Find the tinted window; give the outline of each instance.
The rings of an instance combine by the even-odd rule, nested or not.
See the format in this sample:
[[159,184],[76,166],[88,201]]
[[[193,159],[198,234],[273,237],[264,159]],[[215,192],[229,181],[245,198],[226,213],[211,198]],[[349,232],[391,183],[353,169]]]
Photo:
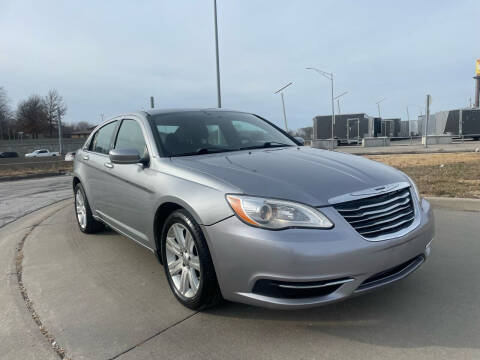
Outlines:
[[161,114],[152,116],[153,126],[159,137],[167,156],[175,156],[199,154],[218,151],[234,151],[249,148],[261,147],[270,146],[296,146],[295,142],[267,122],[252,114],[226,111],[188,111],[179,113]]
[[133,120],[123,120],[118,133],[115,146],[115,149],[134,149],[139,152],[140,156],[144,156],[146,152],[146,145],[144,137],[140,126],[137,121]]
[[106,125],[99,129],[92,140],[92,143],[90,148],[92,151],[104,154],[108,154],[110,147],[112,136],[116,126],[117,120]]

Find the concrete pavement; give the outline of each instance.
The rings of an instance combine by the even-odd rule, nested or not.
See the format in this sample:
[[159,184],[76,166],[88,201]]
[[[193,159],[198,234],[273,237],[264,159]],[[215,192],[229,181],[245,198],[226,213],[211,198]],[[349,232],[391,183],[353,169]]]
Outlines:
[[426,148],[419,143],[419,139],[416,139],[411,145],[409,140],[396,141],[391,142],[391,146],[381,147],[342,146],[337,148],[336,151],[344,152],[359,155],[393,154],[424,153],[453,152],[472,152],[480,148],[480,141],[464,141],[466,142],[457,141],[451,144],[442,144],[430,145]]
[[24,180],[6,181],[0,182],[0,227],[19,218],[31,212],[59,201],[73,196],[72,183],[72,177],[67,175],[59,176]]
[[0,359],[49,359],[55,354],[26,311],[15,280],[11,275],[16,244],[34,224],[38,224],[26,237],[23,252],[23,281],[34,308],[45,328],[72,359],[257,359],[480,359],[480,280],[478,256],[480,249],[478,212],[451,211],[446,208],[436,209],[437,233],[430,258],[422,268],[407,279],[373,293],[328,306],[298,311],[276,311],[229,303],[203,313],[195,313],[178,304],[171,293],[160,265],[149,251],[122,236],[109,231],[95,235],[84,235],[76,227],[72,202],[68,200],[25,217],[0,229],[0,244],[3,281],[9,286],[0,288],[0,305],[2,320],[0,327]]

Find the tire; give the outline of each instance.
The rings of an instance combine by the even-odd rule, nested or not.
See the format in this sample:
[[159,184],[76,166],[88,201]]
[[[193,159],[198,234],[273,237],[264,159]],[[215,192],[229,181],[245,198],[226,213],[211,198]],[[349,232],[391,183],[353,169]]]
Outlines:
[[181,209],[173,212],[167,219],[162,230],[161,243],[161,255],[166,276],[171,289],[174,295],[181,304],[193,310],[203,310],[218,305],[223,299],[219,287],[210,253],[204,236],[199,225],[187,211]]
[[75,212],[78,226],[81,231],[88,234],[98,232],[104,229],[104,224],[99,221],[94,219],[83,187],[79,182],[75,187],[74,196],[74,200]]

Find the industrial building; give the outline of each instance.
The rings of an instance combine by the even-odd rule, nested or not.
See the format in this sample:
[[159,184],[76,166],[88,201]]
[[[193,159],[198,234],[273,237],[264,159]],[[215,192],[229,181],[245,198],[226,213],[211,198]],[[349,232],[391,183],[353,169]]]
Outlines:
[[[339,142],[346,143],[357,142],[366,137],[406,137],[410,136],[410,127],[408,121],[403,121],[399,118],[384,119],[377,117],[371,117],[364,113],[357,113],[353,114],[348,114],[336,115],[333,135]],[[313,120],[314,139],[329,139],[332,135],[331,129],[332,119],[331,115],[315,116]]]
[[[428,123],[428,135],[449,135],[461,137],[471,137],[475,139],[480,139],[480,109],[476,108],[465,108],[463,109],[457,109],[438,112],[430,115]],[[425,130],[426,115],[419,117],[419,123],[418,125],[420,134],[424,136]]]

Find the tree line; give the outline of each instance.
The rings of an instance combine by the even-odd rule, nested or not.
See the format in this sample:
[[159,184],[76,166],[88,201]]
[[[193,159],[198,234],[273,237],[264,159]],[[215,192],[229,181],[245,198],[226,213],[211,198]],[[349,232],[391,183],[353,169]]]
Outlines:
[[[63,98],[56,89],[50,90],[46,96],[40,96],[36,94],[32,94],[26,99],[19,102],[15,110],[12,109],[4,87],[0,87],[0,140],[6,140],[22,138],[30,138],[35,139],[41,137],[58,137],[58,126],[59,122],[67,112],[67,107]],[[80,122],[75,124],[62,124],[62,134],[69,135],[72,131],[85,130],[93,126],[86,122]]]

